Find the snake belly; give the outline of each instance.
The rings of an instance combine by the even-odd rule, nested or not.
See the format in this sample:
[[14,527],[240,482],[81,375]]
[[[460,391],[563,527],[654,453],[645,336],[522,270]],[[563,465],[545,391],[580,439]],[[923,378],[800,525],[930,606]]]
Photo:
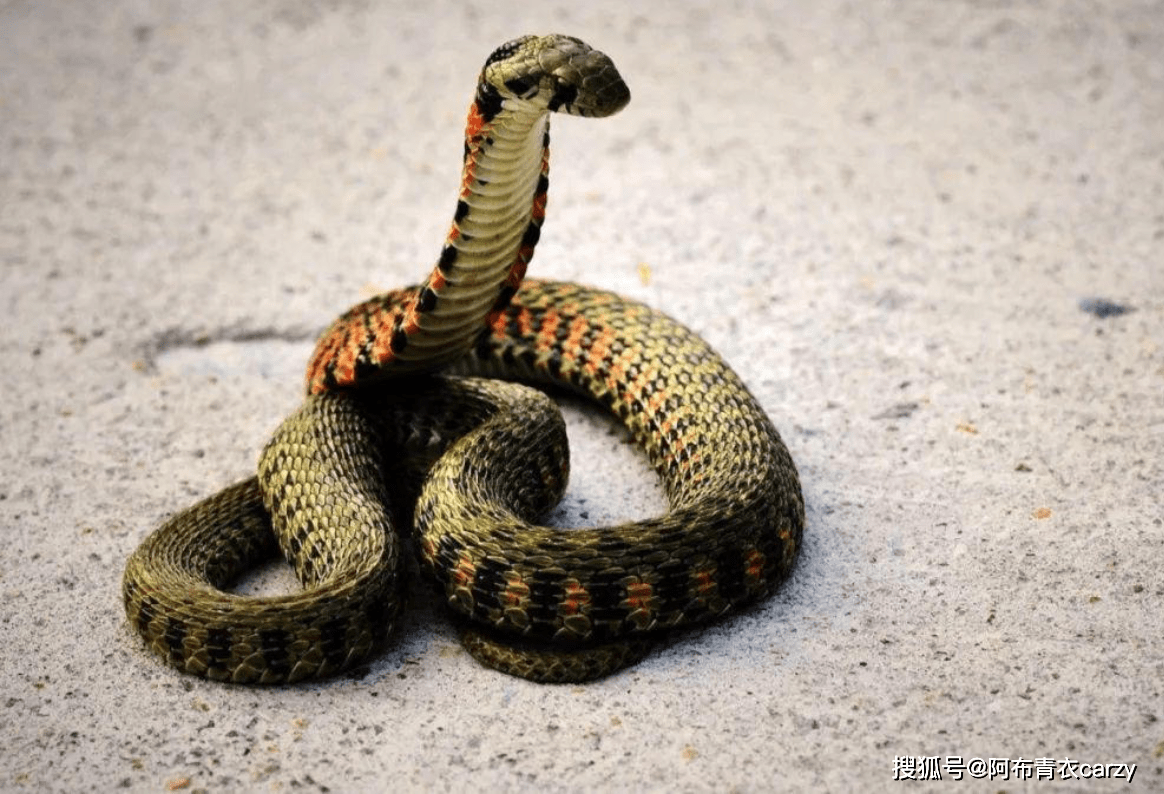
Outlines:
[[[129,622],[166,661],[189,673],[235,682],[280,683],[335,673],[365,658],[391,632],[402,605],[406,538],[411,534],[422,567],[464,622],[463,643],[473,657],[502,671],[540,682],[582,681],[605,675],[639,659],[662,630],[704,622],[770,593],[792,570],[804,528],[804,506],[795,466],[776,429],[737,375],[698,335],[656,310],[614,294],[570,283],[523,280],[544,220],[548,185],[548,115],[554,111],[597,118],[619,111],[630,95],[609,58],[570,36],[519,38],[495,50],[484,66],[466,128],[463,176],[454,219],[437,264],[424,284],[378,296],[347,311],[321,337],[308,368],[308,400],[273,435],[260,460],[258,475],[180,513],[143,542],[127,563],[122,589]],[[533,523],[562,495],[568,471],[564,426],[550,399],[525,387],[485,377],[566,388],[590,397],[624,423],[661,478],[671,507],[664,516],[614,527],[562,530]],[[223,591],[231,580],[277,547],[293,565],[305,589],[292,595],[250,598]]]

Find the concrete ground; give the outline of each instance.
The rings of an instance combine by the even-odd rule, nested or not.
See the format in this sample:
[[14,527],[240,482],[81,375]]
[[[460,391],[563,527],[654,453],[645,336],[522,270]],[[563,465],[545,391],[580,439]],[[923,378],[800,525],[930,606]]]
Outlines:
[[[1164,260],[1164,4],[1142,1],[707,3],[538,2],[367,2],[336,0],[33,2],[0,2],[0,354],[2,358],[0,539],[0,790],[166,791],[540,790],[763,791],[851,790],[1136,791],[1164,790]],[[267,434],[296,406],[312,337],[342,308],[375,291],[419,279],[433,263],[454,205],[463,119],[479,66],[494,46],[520,33],[555,31],[576,34],[612,55],[634,93],[630,107],[612,120],[555,119],[551,212],[532,272],[612,288],[660,307],[705,335],[743,375],[784,435],[801,471],[809,513],[803,553],[794,575],[773,599],[704,631],[684,635],[632,669],[588,686],[539,686],[482,669],[467,656],[425,587],[392,644],[352,677],[266,690],[208,683],[165,668],[127,627],[118,587],[127,555],[168,515],[250,473]],[[559,521],[598,522],[659,511],[661,498],[643,459],[601,416],[570,406],[576,478]]]

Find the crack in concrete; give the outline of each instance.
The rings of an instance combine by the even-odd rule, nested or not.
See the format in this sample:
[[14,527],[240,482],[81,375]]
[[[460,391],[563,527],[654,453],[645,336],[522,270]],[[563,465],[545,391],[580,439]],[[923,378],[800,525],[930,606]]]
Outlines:
[[258,328],[248,327],[241,323],[209,329],[194,329],[179,327],[171,327],[159,332],[139,347],[139,370],[152,374],[158,372],[159,362],[176,351],[204,349],[216,344],[249,345],[271,343],[285,343],[289,345],[311,344],[317,337],[319,332],[299,327],[280,328],[271,326]]

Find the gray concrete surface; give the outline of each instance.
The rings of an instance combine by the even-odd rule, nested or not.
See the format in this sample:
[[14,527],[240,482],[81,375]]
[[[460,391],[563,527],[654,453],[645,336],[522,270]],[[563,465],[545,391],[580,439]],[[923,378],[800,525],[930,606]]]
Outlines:
[[[753,791],[858,790],[1143,791],[1164,789],[1164,509],[1164,5],[1158,2],[890,2],[750,3],[490,2],[22,2],[0,3],[0,390],[0,603],[0,790],[168,791],[552,790]],[[556,119],[551,209],[533,272],[613,288],[662,308],[705,334],[740,371],[784,433],[802,474],[809,511],[804,554],[788,585],[761,606],[674,642],[631,670],[590,686],[537,686],[484,670],[465,656],[431,596],[419,597],[396,641],[355,676],[281,689],[236,688],[189,678],[160,665],[127,628],[119,598],[120,572],[133,547],[171,513],[250,473],[265,436],[296,405],[312,336],[344,307],[373,291],[417,280],[433,262],[453,205],[463,117],[481,61],[496,44],[521,33],[556,30],[581,36],[613,56],[635,94],[626,112],[604,122]],[[559,519],[599,521],[657,511],[660,497],[642,458],[600,416],[570,409],[577,478]],[[1051,759],[1053,781],[953,778],[950,759]],[[1062,779],[1086,769],[1061,762],[1137,765],[1133,780]],[[895,768],[933,757],[942,782],[895,784]],[[1112,317],[1083,310],[1100,298],[1134,309]]]

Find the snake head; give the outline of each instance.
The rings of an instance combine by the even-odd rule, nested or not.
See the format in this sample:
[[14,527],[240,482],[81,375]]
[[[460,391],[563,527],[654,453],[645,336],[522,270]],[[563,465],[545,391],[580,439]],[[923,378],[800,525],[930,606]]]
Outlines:
[[508,42],[495,50],[486,61],[478,84],[478,103],[483,108],[498,111],[511,103],[526,103],[553,111],[589,117],[603,117],[618,112],[629,102],[630,92],[610,58],[574,37],[552,34],[545,36],[525,36]]

